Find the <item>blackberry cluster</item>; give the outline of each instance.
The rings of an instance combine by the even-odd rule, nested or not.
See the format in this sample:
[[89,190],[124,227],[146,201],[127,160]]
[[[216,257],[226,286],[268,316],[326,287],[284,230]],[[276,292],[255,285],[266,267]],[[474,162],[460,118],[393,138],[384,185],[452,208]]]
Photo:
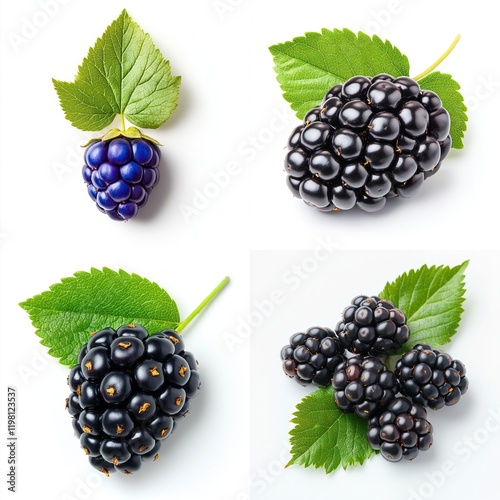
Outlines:
[[200,387],[200,378],[196,361],[192,353],[184,350],[183,340],[175,331],[167,330],[149,336],[147,330],[138,325],[125,325],[116,330],[107,328],[94,334],[86,345],[82,347],[77,364],[71,370],[67,381],[72,391],[67,401],[67,409],[72,417],[73,427],[92,466],[107,475],[115,471],[129,474],[138,470],[143,462],[156,460],[163,441],[171,435],[178,421],[185,417],[191,407],[191,399],[197,395]]
[[447,354],[424,344],[419,344],[405,354],[396,362],[395,371],[390,371],[381,359],[401,348],[408,341],[410,333],[404,312],[388,301],[375,296],[358,295],[343,312],[342,319],[334,332],[328,328],[315,327],[291,336],[289,344],[281,349],[281,359],[284,372],[304,386],[311,383],[320,386],[327,386],[331,381],[334,391],[334,402],[343,413],[353,413],[368,421],[367,439],[372,448],[380,451],[382,456],[389,461],[412,460],[422,451],[428,450],[433,442],[433,427],[427,419],[426,407],[436,410],[446,405],[455,405],[468,390],[465,365]]
[[388,198],[397,197],[410,198],[419,191],[425,179],[435,174],[451,149],[450,118],[439,97],[434,92],[421,90],[417,82],[407,77],[395,78],[386,74],[380,74],[372,78],[365,76],[355,76],[344,83],[336,85],[328,91],[321,105],[310,110],[305,116],[304,123],[296,127],[289,138],[285,167],[288,186],[295,196],[321,211],[348,210],[356,206],[367,212],[378,211],[384,207]]
[[399,390],[398,382],[394,373],[388,370],[385,364],[379,359],[375,357],[369,357],[355,356],[338,365],[333,376],[332,385],[336,389],[334,397],[337,405],[344,412],[354,412],[362,418],[369,418],[383,410],[395,397]]
[[159,165],[161,153],[157,145],[145,138],[131,139],[127,137],[119,137],[111,140],[96,140],[89,145],[85,152],[85,162],[82,173],[89,195],[96,204],[97,208],[114,220],[123,221],[131,219],[136,216],[140,208],[146,204],[151,191],[159,181]]
[[401,392],[417,403],[435,410],[439,409],[446,405],[450,406],[456,404],[467,391],[468,387],[468,381],[464,364],[460,361],[452,359],[450,355],[425,344],[419,344],[407,352],[397,361],[395,371],[401,386]]
[[433,429],[427,418],[427,413],[424,407],[416,403],[411,403],[406,397],[398,397],[389,403],[384,411],[369,420],[369,428],[367,434],[367,438],[372,448],[380,451],[383,457],[392,462],[397,462],[403,459],[411,461],[422,451],[428,450],[433,442]]
[[351,303],[343,312],[342,321],[337,324],[336,332],[343,347],[349,351],[359,355],[384,356],[400,348],[408,340],[410,332],[406,322],[405,314],[390,302],[375,296],[369,297],[361,295],[354,298]]
[[318,386],[326,386],[330,384],[336,366],[346,360],[343,354],[344,350],[341,346],[335,332],[327,328],[314,327],[309,329],[304,333],[298,333],[291,336],[289,345],[284,346],[281,351],[281,356],[284,373],[294,379],[299,383],[304,386],[311,383]]

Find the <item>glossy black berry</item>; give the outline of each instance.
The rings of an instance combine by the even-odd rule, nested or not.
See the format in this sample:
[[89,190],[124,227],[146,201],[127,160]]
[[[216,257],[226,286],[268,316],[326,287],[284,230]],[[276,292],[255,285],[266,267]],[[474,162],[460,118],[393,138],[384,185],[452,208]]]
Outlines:
[[110,346],[113,341],[117,336],[116,331],[110,328],[107,328],[93,334],[87,344],[87,349],[91,349],[98,346],[101,346],[106,348]]
[[312,151],[323,147],[323,146],[328,140],[331,135],[331,128],[327,124],[320,122],[315,121],[303,129],[300,140],[301,143],[304,148]]
[[308,329],[305,333],[298,333],[291,336],[288,345],[284,346],[281,351],[282,366],[286,375],[294,379],[303,386],[312,383],[319,386],[326,386],[330,384],[333,373],[337,365],[345,360],[344,352],[335,333],[327,328],[313,327]]
[[397,361],[395,371],[401,385],[401,392],[414,402],[435,410],[439,409],[446,405],[450,406],[456,404],[468,390],[468,381],[464,364],[452,358],[446,353],[432,348],[426,344],[418,344],[412,349],[408,351]]
[[399,135],[401,127],[401,123],[395,115],[389,112],[384,111],[375,114],[371,119],[368,126],[368,135],[372,138],[387,142],[390,142],[396,139]]
[[148,139],[142,138],[133,139],[126,137],[119,137],[108,140],[95,140],[85,149],[85,161],[82,171],[82,175],[87,187],[87,191],[99,210],[107,215],[113,220],[121,221],[128,220],[136,216],[140,208],[146,204],[152,189],[159,181],[159,167],[161,152],[157,145]]
[[174,386],[168,386],[158,395],[158,405],[161,410],[165,413],[172,416],[178,413],[182,408],[186,400],[187,396],[185,391],[183,388]]
[[329,205],[328,187],[323,184],[318,178],[314,177],[312,178],[308,178],[302,181],[299,186],[299,190],[300,196],[304,201],[312,206],[317,207],[325,207]]
[[339,114],[339,121],[344,127],[348,127],[352,129],[362,129],[366,127],[373,113],[373,112],[369,105],[363,101],[359,100],[355,100],[347,103],[343,106]]
[[85,454],[91,457],[97,457],[101,455],[100,449],[102,442],[102,438],[88,433],[83,432],[80,437],[80,444]]
[[363,418],[369,418],[384,409],[394,398],[398,390],[398,384],[395,374],[387,369],[384,363],[376,357],[369,357],[355,356],[338,365],[333,375],[332,384],[335,390],[335,401],[341,410],[348,413],[353,412]]
[[158,459],[161,445],[173,431],[177,421],[185,418],[191,407],[191,400],[198,394],[201,385],[197,361],[193,354],[184,350],[184,342],[178,333],[172,330],[165,330],[149,336],[147,330],[140,325],[123,325],[117,330],[108,328],[92,334],[88,343],[82,347],[79,357],[79,363],[70,370],[68,381],[71,392],[67,400],[67,409],[72,417],[73,428],[83,450],[88,456],[92,466],[107,475],[117,470],[127,474],[137,471],[144,461],[154,461]]
[[101,456],[107,461],[112,463],[115,466],[128,461],[131,457],[131,454],[126,443],[124,441],[113,439],[106,439],[101,443],[100,452]]
[[167,338],[163,338],[158,336],[152,336],[147,338],[144,343],[146,351],[146,357],[161,361],[165,361],[171,356],[175,353],[175,347],[171,340]]
[[427,418],[427,413],[424,407],[417,403],[411,403],[406,397],[398,397],[391,401],[382,412],[370,418],[367,436],[368,442],[373,449],[380,450],[382,456],[388,461],[397,462],[403,459],[411,461],[422,451],[427,451],[433,444],[433,429]]
[[367,212],[382,210],[389,198],[411,198],[419,192],[425,180],[438,172],[451,147],[449,114],[442,106],[442,102],[435,93],[421,90],[418,83],[409,77],[394,77],[387,74],[380,74],[373,77],[355,76],[344,83],[335,86],[326,93],[321,105],[313,108],[305,114],[304,122],[293,130],[288,141],[288,151],[285,161],[287,184],[293,196],[322,212],[352,209],[355,205]]
[[110,363],[108,350],[106,347],[98,346],[87,352],[80,365],[83,376],[88,380],[97,380],[102,378],[109,370],[111,365]]
[[346,81],[343,85],[340,95],[347,100],[357,99],[361,99],[365,98],[371,83],[371,79],[367,77],[363,76],[355,76]]
[[135,382],[140,389],[149,392],[154,392],[160,388],[164,384],[163,367],[161,362],[153,359],[146,359],[139,362],[133,369],[133,374]]
[[401,102],[403,97],[400,88],[393,83],[388,81],[381,80],[374,83],[370,86],[367,94],[368,100],[373,109],[386,110],[391,109],[395,110]]
[[333,179],[337,176],[340,170],[340,165],[336,158],[328,151],[321,150],[316,152],[310,157],[306,171],[309,169],[312,174],[326,181]]
[[337,155],[338,159],[343,160],[351,160],[359,157],[363,148],[363,143],[360,137],[353,131],[347,128],[340,128],[335,133],[332,139],[332,145],[333,153]]
[[[390,302],[379,298],[361,295],[354,298],[349,306],[344,309],[341,321],[337,324],[336,332],[343,347],[349,351],[359,355],[384,356],[398,349],[408,340],[410,332],[406,322],[405,314]],[[388,181],[376,179],[373,188],[380,185],[380,189],[384,189]]]
[[144,356],[145,348],[143,341],[135,337],[129,336],[124,337],[119,337],[113,341],[110,347],[110,356],[114,365],[125,368],[130,368],[139,360]]
[[171,341],[174,346],[174,353],[176,354],[183,353],[185,349],[184,342],[182,338],[178,333],[173,330],[168,329],[151,335],[162,337],[167,339]]

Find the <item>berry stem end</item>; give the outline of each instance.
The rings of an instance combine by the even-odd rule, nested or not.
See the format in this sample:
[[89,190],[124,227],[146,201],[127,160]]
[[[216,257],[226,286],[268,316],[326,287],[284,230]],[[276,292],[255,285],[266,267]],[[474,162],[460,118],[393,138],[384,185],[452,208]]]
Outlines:
[[461,37],[459,33],[450,46],[440,57],[440,58],[429,67],[421,73],[412,78],[417,81],[428,75],[431,72],[445,60],[446,58],[452,51],[458,43]]
[[226,276],[217,286],[200,304],[189,316],[179,323],[177,330],[178,333],[181,333],[198,314],[216,297],[227,284],[229,281],[229,277]]

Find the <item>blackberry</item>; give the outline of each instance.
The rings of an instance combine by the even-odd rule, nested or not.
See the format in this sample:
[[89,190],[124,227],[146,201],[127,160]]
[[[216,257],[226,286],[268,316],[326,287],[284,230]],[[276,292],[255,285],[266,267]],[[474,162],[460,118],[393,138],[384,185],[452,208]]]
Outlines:
[[398,349],[408,340],[410,332],[406,322],[405,314],[390,302],[375,296],[369,297],[361,295],[354,298],[349,306],[344,309],[342,316],[342,321],[337,324],[336,332],[343,347],[349,351],[359,355],[384,356]]
[[367,436],[370,446],[376,450],[380,450],[382,456],[388,461],[397,462],[403,459],[411,461],[422,451],[427,451],[433,444],[433,427],[427,419],[427,413],[424,407],[417,403],[411,403],[406,397],[398,397],[388,404],[387,408],[381,413],[372,417],[369,421]]
[[380,412],[394,399],[399,389],[397,378],[393,372],[389,371],[384,363],[379,358],[368,356],[369,357],[354,356],[338,365],[333,375],[332,384],[335,390],[334,399],[340,410],[347,413],[355,412],[359,417],[368,418]]
[[97,208],[114,220],[123,221],[131,219],[137,215],[139,208],[145,205],[152,190],[159,181],[159,164],[161,156],[160,148],[153,142],[145,138],[132,138],[122,136],[106,140],[95,140],[87,148],[85,152],[85,163],[82,170],[83,179],[87,185],[88,194],[96,204]]
[[284,346],[281,351],[281,356],[283,369],[286,375],[294,379],[299,383],[304,386],[311,383],[318,386],[325,386],[330,385],[333,373],[337,365],[345,361],[344,352],[336,335],[333,331],[327,328],[313,327],[308,329],[305,333],[297,333],[291,336],[289,345]]
[[147,330],[139,325],[125,325],[117,330],[106,328],[94,334],[82,348],[79,356],[80,362],[71,369],[68,380],[71,393],[67,401],[67,409],[72,417],[73,427],[83,449],[93,466],[107,475],[117,470],[123,473],[137,472],[143,461],[156,460],[162,443],[173,431],[177,420],[182,419],[189,411],[192,399],[198,394],[200,383],[198,365],[192,353],[185,351],[183,342],[177,331],[165,330],[149,336]]
[[407,198],[416,195],[425,180],[437,172],[451,148],[450,117],[438,96],[434,92],[421,90],[417,82],[407,77],[396,78],[382,73],[374,77],[355,76],[342,85],[338,84],[327,92],[321,105],[310,110],[305,116],[304,123],[294,129],[288,140],[288,151],[285,161],[287,184],[293,195],[321,211],[348,210],[356,206],[367,212],[373,212],[383,208],[388,198],[398,197]]
[[439,409],[446,405],[450,406],[456,404],[468,389],[468,381],[464,364],[458,360],[454,360],[449,354],[432,348],[425,344],[419,344],[407,352],[396,363],[395,371],[401,386],[401,392],[417,403],[435,410]]

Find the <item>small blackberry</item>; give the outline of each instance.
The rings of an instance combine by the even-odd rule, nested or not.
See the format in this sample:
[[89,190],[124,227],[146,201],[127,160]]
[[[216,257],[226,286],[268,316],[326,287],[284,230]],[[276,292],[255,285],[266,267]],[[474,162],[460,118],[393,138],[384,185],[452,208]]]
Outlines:
[[108,215],[111,219],[119,221],[126,221],[136,216],[140,208],[147,203],[150,192],[159,180],[159,165],[161,154],[159,147],[153,142],[145,138],[132,138],[121,136],[113,139],[92,141],[85,151],[85,163],[82,170],[82,175],[87,187],[88,193],[100,211]]
[[408,340],[410,332],[406,322],[405,314],[390,302],[374,296],[370,297],[361,295],[354,298],[349,306],[343,311],[342,320],[336,327],[336,332],[343,347],[349,351],[359,355],[384,356],[398,349]]
[[446,405],[450,406],[456,404],[468,389],[468,380],[466,376],[466,368],[462,362],[454,359],[447,353],[434,349],[425,344],[419,344],[407,352],[396,363],[395,372],[401,385],[401,392],[414,402],[435,410],[439,409]]
[[333,331],[327,328],[313,327],[308,329],[305,333],[297,333],[291,336],[289,345],[284,346],[281,351],[281,357],[283,364],[283,369],[286,375],[294,379],[303,386],[312,383],[318,386],[325,386],[330,385],[333,373],[337,365],[345,361],[344,352],[336,335]]
[[411,403],[406,397],[399,397],[391,401],[383,412],[372,417],[369,421],[367,436],[368,442],[373,449],[380,450],[382,456],[388,461],[397,462],[403,459],[411,461],[422,451],[428,450],[433,442],[433,429],[427,418],[427,413],[424,407],[416,403]]
[[156,460],[162,443],[173,431],[177,421],[183,418],[189,411],[192,398],[196,396],[200,387],[200,379],[196,361],[192,353],[184,350],[184,344],[177,331],[167,330],[149,336],[147,330],[139,325],[126,325],[116,330],[107,328],[94,334],[82,348],[79,358],[80,362],[71,369],[68,379],[71,393],[67,401],[67,409],[72,417],[73,427],[83,449],[93,466],[107,475],[116,470],[127,474],[137,471],[143,461]]
[[380,412],[394,399],[399,390],[397,378],[394,373],[388,370],[386,366],[379,358],[355,356],[338,365],[333,376],[332,384],[335,390],[334,399],[340,410],[347,413],[354,412],[362,418],[368,418]]
[[373,212],[383,208],[388,198],[398,197],[407,198],[414,196],[420,189],[425,179],[437,172],[451,148],[450,127],[450,117],[436,93],[421,90],[417,82],[407,77],[397,78],[384,74],[373,77],[355,76],[342,85],[338,84],[327,92],[321,105],[310,110],[305,116],[303,124],[294,129],[288,140],[288,153],[285,160],[287,183],[294,196],[320,211],[349,210],[356,205],[364,211]]

